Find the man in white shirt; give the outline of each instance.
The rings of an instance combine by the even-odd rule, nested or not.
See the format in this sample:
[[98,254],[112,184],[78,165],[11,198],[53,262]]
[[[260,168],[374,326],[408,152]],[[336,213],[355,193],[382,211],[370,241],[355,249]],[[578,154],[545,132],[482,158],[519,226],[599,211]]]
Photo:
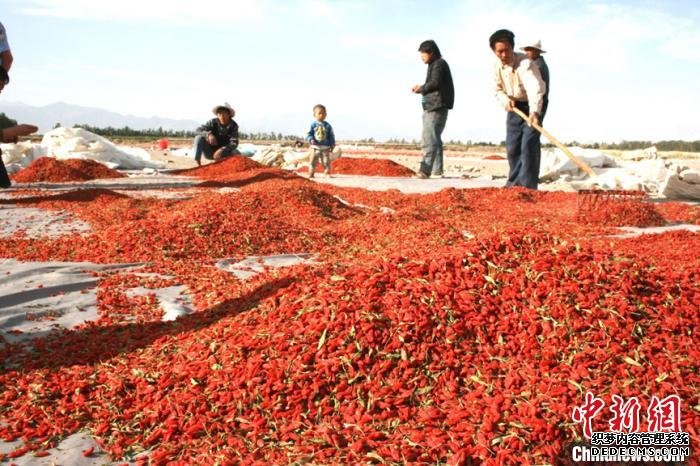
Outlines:
[[[520,186],[537,190],[541,155],[540,134],[531,124],[539,124],[546,87],[538,69],[532,63],[525,54],[514,52],[514,35],[510,30],[502,29],[493,33],[489,39],[490,46],[497,58],[494,68],[494,89],[496,98],[507,112],[506,126],[507,130],[506,145],[509,167],[509,174],[506,186]],[[517,108],[529,116],[527,122],[512,111]]]

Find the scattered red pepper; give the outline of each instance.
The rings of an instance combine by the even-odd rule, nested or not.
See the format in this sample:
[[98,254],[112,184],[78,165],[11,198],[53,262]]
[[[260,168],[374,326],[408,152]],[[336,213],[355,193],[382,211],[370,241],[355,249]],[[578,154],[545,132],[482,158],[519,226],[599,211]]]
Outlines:
[[[367,176],[402,177],[409,177],[415,173],[406,167],[393,161],[386,159],[380,159],[353,157],[342,157],[331,162],[331,170],[332,174],[362,175]],[[308,164],[296,171],[303,173],[308,172]],[[323,167],[319,164],[315,170],[320,173],[323,172]]]
[[[189,200],[132,199],[106,190],[83,190],[57,196],[35,193],[32,198],[0,201],[68,211],[93,225],[91,234],[49,238],[10,237],[0,242],[0,256],[32,260],[84,260],[103,263],[144,262],[143,270],[102,272],[98,289],[99,319],[70,331],[55,332],[30,344],[6,344],[0,350],[0,439],[24,439],[25,445],[6,456],[42,451],[41,441],[87,429],[116,461],[132,454],[148,464],[280,464],[284,463],[353,464],[362,463],[553,464],[566,445],[581,437],[570,416],[588,390],[609,402],[612,396],[678,395],[683,401],[682,426],[698,446],[698,384],[697,312],[700,307],[700,234],[685,231],[631,239],[613,238],[615,223],[581,223],[576,214],[576,194],[516,189],[446,190],[424,196],[319,185],[275,169],[256,167],[235,171],[238,157],[197,169],[205,182],[238,184],[239,191],[223,193],[200,187]],[[318,252],[318,263],[271,270],[243,282],[213,266],[217,259],[295,252]],[[128,297],[130,287],[153,288],[187,284],[198,312],[164,323],[153,295]],[[697,206],[673,206],[673,218],[697,218]],[[595,427],[604,431],[607,425],[599,418]]]
[[122,178],[127,176],[122,173],[93,160],[87,159],[69,159],[59,160],[52,157],[42,157],[35,160],[28,166],[12,176],[12,180],[23,183],[38,182],[65,182],[94,180],[92,179]]

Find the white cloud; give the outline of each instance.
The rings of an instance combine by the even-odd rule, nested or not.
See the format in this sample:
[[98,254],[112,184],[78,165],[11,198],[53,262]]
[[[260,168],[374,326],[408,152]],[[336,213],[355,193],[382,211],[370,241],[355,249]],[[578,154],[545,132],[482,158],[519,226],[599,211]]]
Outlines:
[[27,15],[46,16],[115,21],[156,21],[160,24],[167,22],[183,24],[206,20],[213,24],[230,23],[239,23],[245,21],[257,21],[265,18],[269,10],[268,1],[228,0],[202,0],[195,2],[184,0],[122,0],[118,2],[110,1],[76,0],[28,0],[15,10],[19,13]]
[[353,50],[378,57],[389,62],[394,63],[409,64],[420,63],[417,49],[419,43],[415,37],[389,33],[347,33],[338,37],[339,44],[346,49]]
[[700,64],[700,23],[689,20],[677,20],[673,26],[667,29],[667,33],[663,39],[659,50],[678,60]]
[[[356,137],[420,137],[420,102],[408,89],[425,78],[425,65],[421,63],[416,48],[423,39],[435,38],[450,65],[455,82],[457,99],[445,132],[445,139],[500,140],[504,135],[504,112],[494,103],[490,80],[494,58],[487,41],[494,30],[507,27],[516,33],[516,46],[530,39],[542,39],[552,76],[552,101],[545,125],[561,140],[595,141],[640,138],[698,138],[691,128],[700,100],[693,77],[700,71],[699,7],[659,7],[647,2],[635,4],[617,1],[575,4],[562,0],[524,2],[507,0],[491,5],[479,0],[444,2],[433,16],[424,15],[418,2],[387,2],[314,0],[250,0],[156,1],[152,2],[75,0],[2,0],[13,13],[87,19],[75,22],[90,25],[92,20],[105,20],[105,31],[118,31],[122,24],[108,26],[107,21],[155,24],[167,34],[182,27],[190,28],[184,59],[166,53],[150,57],[157,49],[138,26],[129,30],[145,46],[131,51],[134,65],[129,69],[101,59],[102,66],[86,65],[89,47],[67,48],[73,57],[43,41],[16,43],[18,54],[13,82],[6,97],[21,100],[59,100],[140,115],[163,114],[174,117],[199,119],[208,116],[208,109],[218,101],[229,100],[238,111],[239,124],[255,123],[260,130],[298,132],[306,126],[312,104],[325,103],[340,134]],[[218,60],[217,51],[202,45],[212,37],[205,29],[215,28],[217,32],[234,24],[235,57],[222,63],[217,75],[206,64]],[[21,57],[49,57],[54,65],[35,63],[31,71]],[[121,45],[108,42],[112,58],[126,53]],[[24,17],[25,27],[48,22],[41,17]],[[74,27],[72,22],[53,22],[52,27]]]
[[338,12],[327,0],[307,0],[302,3],[302,10],[304,14],[313,18],[314,19],[334,22],[338,20]]

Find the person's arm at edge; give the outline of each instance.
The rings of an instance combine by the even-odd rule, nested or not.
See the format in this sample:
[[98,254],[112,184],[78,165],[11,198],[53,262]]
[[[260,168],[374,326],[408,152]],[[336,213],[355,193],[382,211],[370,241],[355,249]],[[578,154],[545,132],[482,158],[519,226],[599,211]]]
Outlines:
[[18,136],[26,136],[33,133],[37,132],[38,130],[37,126],[26,124],[22,124],[10,127],[0,130],[0,138],[1,142],[14,143],[18,142]]

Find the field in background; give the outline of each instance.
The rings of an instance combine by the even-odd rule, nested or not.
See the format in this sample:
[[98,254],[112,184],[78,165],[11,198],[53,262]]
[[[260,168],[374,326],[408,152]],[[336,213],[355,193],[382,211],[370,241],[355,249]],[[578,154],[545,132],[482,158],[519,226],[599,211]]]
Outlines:
[[[345,151],[348,155],[353,155],[354,151],[361,154],[366,155],[370,152],[376,157],[396,155],[420,155],[421,149],[420,144],[406,143],[387,143],[377,142],[371,143],[349,140],[351,141],[339,141],[339,145],[356,147]],[[500,145],[483,145],[445,144],[445,154],[454,157],[472,157],[479,158],[491,155],[505,155],[505,147]],[[140,147],[147,149],[157,149],[158,138],[145,137],[121,137],[107,138],[116,144],[121,145]],[[656,151],[661,159],[690,160],[700,159],[700,152],[678,151]],[[284,140],[250,140],[242,139],[241,143],[254,144],[260,146],[266,146],[277,144],[283,147],[293,147],[296,141],[292,139]],[[189,147],[192,143],[192,138],[168,138],[169,147],[175,149]],[[616,158],[625,158],[626,154],[642,152],[640,150],[597,149],[602,152]],[[24,139],[38,144],[41,140],[43,135],[36,135]],[[550,144],[545,144],[543,139],[543,147],[554,147]]]

